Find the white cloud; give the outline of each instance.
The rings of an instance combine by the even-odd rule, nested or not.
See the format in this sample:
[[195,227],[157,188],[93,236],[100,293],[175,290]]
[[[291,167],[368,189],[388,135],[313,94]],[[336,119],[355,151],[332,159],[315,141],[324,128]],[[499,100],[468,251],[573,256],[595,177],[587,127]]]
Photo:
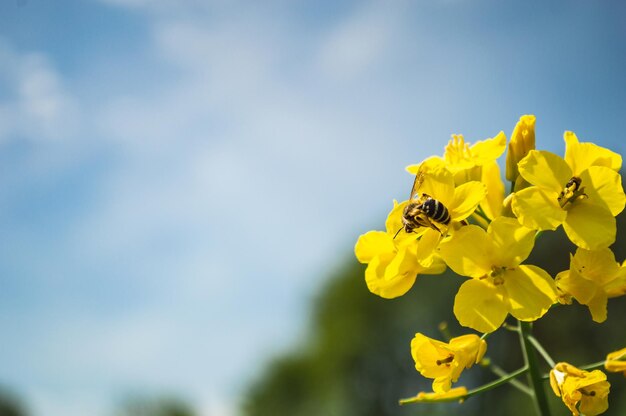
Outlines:
[[331,77],[343,80],[352,78],[384,61],[387,56],[385,53],[391,46],[398,33],[394,33],[399,27],[400,12],[403,7],[389,7],[389,4],[379,4],[373,3],[355,13],[347,19],[339,21],[333,29],[323,37],[318,51],[317,64],[322,71]]
[[79,116],[73,97],[63,85],[56,71],[44,55],[36,53],[17,53],[5,42],[0,39],[0,59],[3,63],[0,73],[0,86],[5,87],[6,95],[0,98],[0,141],[12,137],[27,137],[32,140],[57,140],[75,137]]

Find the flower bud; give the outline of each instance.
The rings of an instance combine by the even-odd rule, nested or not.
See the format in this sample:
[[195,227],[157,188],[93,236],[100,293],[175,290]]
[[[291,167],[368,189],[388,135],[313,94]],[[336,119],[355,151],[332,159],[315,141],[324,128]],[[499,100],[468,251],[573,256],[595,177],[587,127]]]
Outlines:
[[508,150],[506,158],[506,179],[511,182],[515,182],[519,175],[518,166],[518,162],[526,156],[530,150],[535,149],[535,124],[536,118],[532,115],[523,115],[519,120],[514,129],[508,146]]

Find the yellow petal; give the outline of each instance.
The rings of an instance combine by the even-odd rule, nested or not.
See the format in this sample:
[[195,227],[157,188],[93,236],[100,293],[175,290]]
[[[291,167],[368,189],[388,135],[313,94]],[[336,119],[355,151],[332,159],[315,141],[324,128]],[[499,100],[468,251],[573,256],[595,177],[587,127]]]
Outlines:
[[541,317],[547,312],[551,305],[555,303],[557,298],[556,287],[554,281],[547,272],[537,266],[529,265],[522,265],[515,269],[505,271],[503,277],[504,283],[510,306],[510,313],[518,319],[525,321],[533,321]]
[[450,237],[442,241],[436,250],[452,270],[461,275],[478,278],[483,277],[491,271],[492,264],[490,258],[494,248],[485,231],[480,227],[473,225],[468,225],[460,229]]
[[[403,201],[401,204],[394,200],[392,209],[389,213],[386,220],[385,225],[386,230],[388,234],[392,237],[394,237],[398,231],[400,229],[404,227],[402,219],[403,212],[405,208],[409,201]],[[406,233],[400,233],[397,237],[403,237],[401,236]]]
[[520,175],[531,184],[559,193],[572,176],[572,170],[562,158],[551,152],[532,150],[520,161],[518,166]]
[[436,255],[432,257],[432,263],[421,271],[422,274],[432,275],[436,275],[441,274],[446,271],[447,267],[446,263],[443,260],[440,256]]
[[390,253],[382,254],[373,258],[370,262],[365,272],[365,278],[368,289],[373,293],[384,298],[390,299],[404,295],[413,285],[417,276],[418,268],[416,259],[405,250],[401,250],[397,255]]
[[590,301],[596,294],[599,288],[597,284],[590,280],[583,277],[578,271],[577,267],[573,267],[566,273],[560,273],[557,275],[556,282],[557,287],[562,291],[574,297],[580,304],[588,304]]
[[411,353],[414,360],[416,370],[421,373],[423,377],[432,378],[445,376],[450,374],[450,368],[445,365],[438,365],[436,361],[445,359],[454,354],[448,346],[448,345],[442,342],[428,337],[418,332],[411,341]]
[[503,300],[499,292],[493,285],[481,280],[471,279],[462,284],[455,298],[454,309],[454,314],[461,325],[472,328],[483,333],[492,332],[501,326],[508,312],[508,306]]
[[445,402],[455,400],[459,400],[465,397],[468,393],[467,388],[462,386],[453,388],[448,391],[442,393],[434,392],[420,392],[415,398],[407,399],[405,401],[418,402]]
[[453,220],[459,221],[465,219],[474,212],[478,205],[484,198],[486,194],[485,187],[482,183],[474,181],[462,184],[454,189],[454,196],[452,202],[447,207]]
[[615,219],[608,209],[604,207],[592,204],[584,200],[575,203],[567,212],[567,216],[563,224],[566,233],[571,241],[579,247],[590,250],[594,250],[608,247],[615,241],[616,233],[616,224]]
[[426,194],[439,201],[444,204],[444,206],[449,207],[453,201],[455,187],[453,174],[446,168],[438,163],[429,163],[423,162],[419,171],[423,173],[423,182],[419,189],[420,194]]
[[477,165],[482,165],[494,161],[504,153],[506,146],[506,135],[501,130],[495,137],[481,141],[476,142],[470,149],[475,163]]
[[488,233],[492,240],[494,245],[494,250],[492,258],[492,263],[499,266],[514,267],[518,265],[527,258],[534,246],[535,231],[520,224],[515,218],[503,217],[498,217],[491,222],[488,229]]
[[590,203],[607,207],[613,216],[618,215],[623,210],[626,203],[626,197],[622,185],[621,176],[616,172],[608,168],[599,166],[593,166],[580,174],[581,184],[584,188]]
[[565,220],[567,213],[560,206],[557,201],[558,193],[540,188],[536,186],[531,186],[513,194],[512,205],[511,205],[513,212],[522,224],[530,228],[540,230],[554,230]]
[[418,262],[424,267],[430,267],[434,260],[435,250],[439,243],[441,239],[441,234],[437,231],[430,228],[426,228],[418,242],[416,255]]
[[474,364],[480,362],[486,351],[487,346],[486,341],[482,339],[476,334],[467,334],[458,337],[452,338],[449,342],[450,347],[455,350],[464,353],[466,357],[465,363],[461,361],[461,363],[465,368],[469,368]]
[[482,181],[486,187],[486,196],[480,204],[484,212],[488,218],[493,219],[502,214],[505,188],[501,178],[500,170],[497,162],[493,161],[482,166]]
[[364,263],[368,263],[376,256],[382,253],[392,253],[394,249],[393,239],[386,233],[381,231],[370,231],[360,236],[355,246],[355,254],[359,262]]
[[572,169],[573,173],[577,176],[591,166],[603,166],[611,169],[615,171],[619,171],[622,164],[622,159],[620,155],[610,150],[596,145],[592,143],[579,143],[578,139],[573,132],[567,131],[563,134],[566,145],[565,156],[566,161]]
[[609,406],[608,401],[608,397],[610,385],[609,381],[603,381],[594,386],[593,385],[594,396],[583,396],[579,408],[581,413],[587,416],[593,416],[601,414],[607,411]]
[[622,349],[612,352],[608,354],[605,363],[605,370],[613,372],[625,372],[626,376],[626,348],[622,348]]
[[608,248],[597,250],[587,250],[578,248],[572,260],[570,268],[581,274],[581,278],[589,279],[598,285],[602,287],[611,281],[617,278],[621,271],[621,267],[616,261],[614,253]]
[[595,322],[602,323],[607,319],[607,303],[608,299],[606,293],[603,291],[598,291],[594,297],[587,303],[587,305],[592,316],[592,320]]

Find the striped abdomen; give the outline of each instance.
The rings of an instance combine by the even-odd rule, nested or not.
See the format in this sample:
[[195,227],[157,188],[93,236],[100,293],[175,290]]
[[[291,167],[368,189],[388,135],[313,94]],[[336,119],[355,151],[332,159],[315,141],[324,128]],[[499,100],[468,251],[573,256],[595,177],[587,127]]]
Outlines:
[[421,210],[431,219],[437,222],[447,225],[450,221],[450,215],[447,208],[440,202],[428,196],[421,206]]

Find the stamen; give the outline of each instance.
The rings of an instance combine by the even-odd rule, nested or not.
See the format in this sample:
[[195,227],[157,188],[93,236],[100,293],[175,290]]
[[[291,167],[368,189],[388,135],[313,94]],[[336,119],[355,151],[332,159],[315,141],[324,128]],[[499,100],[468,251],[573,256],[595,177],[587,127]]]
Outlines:
[[439,366],[445,364],[447,364],[446,365],[450,363],[454,360],[454,356],[453,354],[443,360],[437,360],[436,363]]
[[579,177],[574,176],[567,182],[564,188],[559,195],[557,199],[562,209],[568,203],[572,203],[578,199],[588,196],[584,192],[584,188],[581,187],[582,181]]

